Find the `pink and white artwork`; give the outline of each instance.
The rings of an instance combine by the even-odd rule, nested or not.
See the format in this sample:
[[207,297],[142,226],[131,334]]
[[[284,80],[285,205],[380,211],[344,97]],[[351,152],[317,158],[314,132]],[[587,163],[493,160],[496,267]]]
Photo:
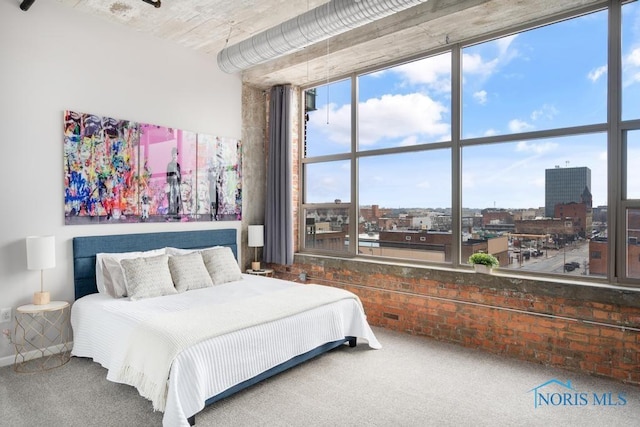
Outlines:
[[64,111],[65,224],[74,224],[140,222],[240,220],[242,199],[241,142],[237,139],[220,137],[156,125],[146,124],[83,113]]

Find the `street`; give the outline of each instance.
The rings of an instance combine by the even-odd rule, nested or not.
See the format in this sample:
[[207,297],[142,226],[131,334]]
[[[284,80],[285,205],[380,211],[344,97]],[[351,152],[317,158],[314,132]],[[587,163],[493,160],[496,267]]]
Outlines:
[[[561,249],[545,249],[543,255],[526,259],[521,263],[516,261],[517,257],[513,256],[514,262],[506,268],[514,270],[518,269],[532,271],[554,273],[563,273],[569,275],[581,275],[588,274],[588,255],[589,245],[588,241],[584,240],[569,245]],[[572,271],[564,271],[564,264],[573,262],[579,263],[580,267],[576,268]]]

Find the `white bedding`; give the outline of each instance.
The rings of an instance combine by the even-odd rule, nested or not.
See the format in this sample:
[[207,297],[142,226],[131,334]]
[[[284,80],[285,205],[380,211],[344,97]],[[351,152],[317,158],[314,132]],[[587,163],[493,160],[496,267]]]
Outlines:
[[[275,321],[253,326],[208,339],[179,353],[171,367],[163,422],[163,426],[187,426],[187,418],[202,410],[206,399],[324,343],[352,336],[365,339],[371,348],[381,348],[369,326],[359,301],[352,299],[344,299]],[[74,302],[71,315],[74,337],[73,356],[89,357],[108,369],[107,380],[116,381],[126,353],[128,339],[137,323],[161,313],[177,313],[211,304],[221,307],[243,299],[280,291],[293,286],[304,286],[281,280],[243,274],[243,280],[207,288],[193,290],[179,294],[133,301],[111,298],[102,294],[91,294]]]

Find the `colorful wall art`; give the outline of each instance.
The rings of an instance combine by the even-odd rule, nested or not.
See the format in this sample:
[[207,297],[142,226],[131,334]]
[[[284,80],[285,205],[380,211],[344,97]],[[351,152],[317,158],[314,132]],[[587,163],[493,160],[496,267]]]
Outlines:
[[242,183],[241,162],[241,142],[236,139],[219,137],[154,125],[71,111],[64,111],[65,224],[121,223],[125,222],[206,221],[241,220]]

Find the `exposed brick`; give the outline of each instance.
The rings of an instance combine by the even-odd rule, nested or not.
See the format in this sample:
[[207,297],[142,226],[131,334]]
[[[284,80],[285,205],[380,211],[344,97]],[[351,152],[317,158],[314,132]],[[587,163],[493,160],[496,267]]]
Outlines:
[[[370,324],[417,335],[422,335],[493,353],[607,377],[635,384],[640,384],[640,332],[620,329],[615,325],[636,327],[640,326],[640,305],[627,305],[618,298],[616,305],[605,298],[600,301],[577,299],[578,292],[565,292],[566,286],[556,286],[553,292],[563,296],[538,290],[537,286],[520,286],[517,280],[508,285],[494,286],[491,276],[466,284],[468,275],[423,269],[414,274],[411,268],[395,269],[388,265],[384,270],[348,261],[324,261],[320,258],[313,258],[313,262],[298,263],[287,267],[270,265],[279,277],[295,281],[301,271],[308,272],[311,282],[344,288],[360,295]],[[397,320],[385,317],[385,313],[397,316]],[[591,325],[585,321],[598,322]]]

